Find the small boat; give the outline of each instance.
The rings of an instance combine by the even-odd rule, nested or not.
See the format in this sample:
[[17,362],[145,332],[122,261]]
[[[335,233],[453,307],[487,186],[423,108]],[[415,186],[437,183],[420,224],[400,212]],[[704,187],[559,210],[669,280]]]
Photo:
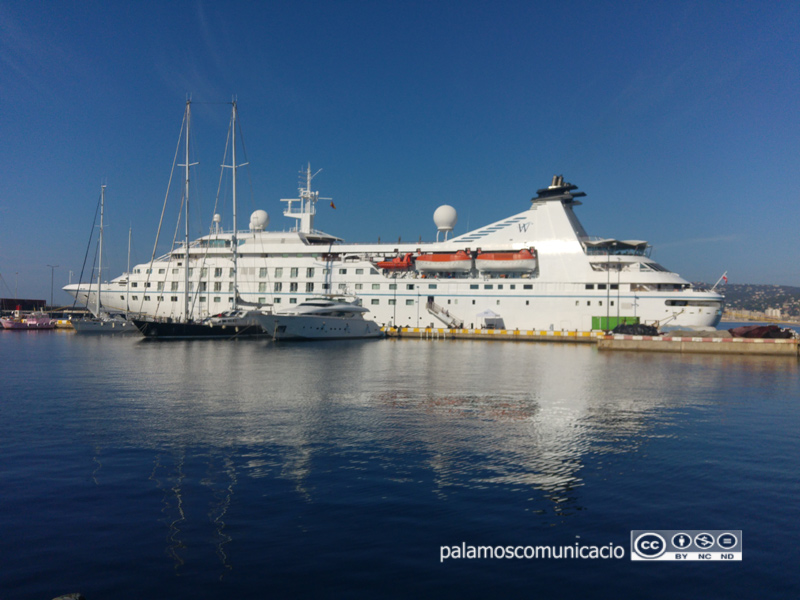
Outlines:
[[341,297],[330,296],[310,299],[294,307],[269,314],[255,315],[256,319],[264,330],[276,340],[323,340],[376,338],[383,337],[384,333],[378,324],[364,317],[369,310],[363,307],[358,299],[349,300]]
[[500,271],[515,272],[528,272],[536,270],[537,266],[537,260],[535,252],[527,249],[517,251],[491,252],[479,252],[475,260],[476,267],[479,271],[486,272],[496,272]]
[[420,272],[469,272],[472,268],[472,257],[463,250],[460,250],[454,253],[438,253],[422,254],[416,258],[416,270]]
[[77,333],[86,334],[86,333],[119,334],[139,334],[139,331],[132,321],[127,319],[122,315],[105,313],[101,313],[99,317],[89,317],[81,319],[75,319],[70,322]]
[[3,328],[11,330],[39,330],[54,329],[56,326],[56,320],[52,319],[46,313],[33,313],[26,315],[22,315],[16,310],[14,316],[10,318],[4,318],[0,319]]
[[397,256],[389,260],[380,261],[376,263],[376,266],[381,269],[392,270],[410,270],[413,266],[412,253],[407,253],[403,256]]

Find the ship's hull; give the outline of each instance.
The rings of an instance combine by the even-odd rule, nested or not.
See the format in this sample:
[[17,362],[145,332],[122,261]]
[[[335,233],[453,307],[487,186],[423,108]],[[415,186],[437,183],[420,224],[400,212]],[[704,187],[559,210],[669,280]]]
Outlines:
[[146,339],[155,340],[219,339],[239,339],[261,337],[265,335],[260,326],[256,324],[238,325],[215,325],[211,324],[155,321],[132,319],[134,325]]
[[140,332],[133,322],[125,319],[101,319],[94,318],[90,319],[76,319],[71,321],[72,326],[77,333],[84,334],[92,334],[139,335]]
[[19,321],[11,319],[0,319],[3,329],[12,330],[25,330],[29,331],[42,330],[48,330],[55,329],[56,325],[56,321],[47,319],[35,318],[37,319],[29,319],[25,321]]
[[[385,326],[419,327],[443,325],[425,309],[430,298],[456,316],[468,329],[481,326],[478,314],[488,308],[501,315],[507,328],[525,330],[581,330],[606,329],[604,322],[612,324],[623,319],[645,323],[692,328],[715,327],[720,321],[724,304],[723,297],[713,292],[683,292],[645,293],[590,291],[582,284],[550,283],[532,283],[530,279],[472,280],[457,280],[444,277],[423,277],[412,272],[401,277],[368,273],[369,263],[365,263],[365,276],[350,279],[346,285],[349,290],[356,289],[374,320]],[[285,306],[293,299],[300,304],[313,294],[282,292],[269,294],[259,291],[259,283],[240,280],[240,296],[255,301],[273,302],[277,306]],[[143,313],[164,318],[180,319],[180,312],[166,312],[154,302],[142,302],[136,306]],[[276,261],[288,271],[294,263],[302,272],[311,267],[320,270],[320,261],[310,258]],[[104,292],[102,303],[114,309],[114,302],[124,305],[115,294]],[[224,310],[225,296],[222,301],[199,315],[208,316]],[[95,292],[74,291],[80,300],[94,297]],[[181,305],[184,297],[179,293],[177,305]],[[683,302],[692,302],[691,306],[675,306]],[[262,268],[275,267],[252,267],[257,272]],[[208,295],[209,304],[214,296]],[[321,287],[319,279],[315,285]]]
[[377,323],[361,318],[340,318],[328,316],[296,315],[264,315],[258,318],[263,330],[277,341],[286,341],[290,340],[299,341],[357,339],[379,338],[385,335]]

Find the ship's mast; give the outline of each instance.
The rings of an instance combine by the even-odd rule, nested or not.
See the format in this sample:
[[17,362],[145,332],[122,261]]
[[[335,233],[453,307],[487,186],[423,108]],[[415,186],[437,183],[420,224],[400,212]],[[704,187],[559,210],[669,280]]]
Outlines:
[[104,197],[106,185],[101,185],[101,192],[100,223],[99,244],[98,267],[97,301],[96,299],[96,311],[95,316],[99,317],[101,308],[101,292],[102,270],[103,231],[104,225]]
[[232,168],[232,187],[233,233],[231,239],[233,258],[233,297],[232,310],[237,310],[238,278],[238,246],[237,213],[237,171],[238,167],[247,165],[248,163],[237,164],[236,157],[236,133],[238,110],[235,98],[232,102],[231,133],[232,161],[230,166],[224,164],[223,167]]
[[236,125],[237,107],[236,100],[232,100],[232,115],[231,119],[232,137],[232,213],[233,231],[232,240],[233,262],[233,299],[232,310],[236,310],[237,306],[238,282],[238,251],[237,228],[237,201],[236,188],[237,174],[236,151]]
[[187,100],[186,105],[186,113],[185,117],[186,121],[185,152],[185,212],[185,245],[184,286],[184,320],[189,321],[189,185],[190,181],[189,172],[190,165],[189,158],[190,108],[191,100]]
[[128,248],[127,261],[126,296],[126,318],[129,311],[130,286],[131,272],[130,265],[131,243],[132,227],[129,225]]

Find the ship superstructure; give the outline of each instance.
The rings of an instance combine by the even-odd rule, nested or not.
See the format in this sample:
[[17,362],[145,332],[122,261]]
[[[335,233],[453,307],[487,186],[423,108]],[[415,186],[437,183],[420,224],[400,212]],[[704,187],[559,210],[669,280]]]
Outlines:
[[[718,292],[700,290],[649,258],[649,246],[645,241],[590,238],[573,211],[585,194],[558,175],[547,188],[540,189],[525,210],[502,220],[448,239],[456,223],[456,210],[445,205],[433,215],[439,232],[436,242],[351,244],[314,228],[318,192],[313,191],[310,165],[304,172],[298,198],[286,199],[285,217],[296,220],[290,231],[268,231],[269,217],[262,209],[252,213],[248,231],[223,231],[218,214],[211,233],[139,266],[103,286],[101,304],[109,309],[130,310],[149,317],[179,319],[202,318],[222,312],[241,302],[280,309],[322,294],[356,294],[377,322],[386,326],[479,328],[486,326],[510,329],[573,330],[609,329],[622,322],[688,327],[716,326],[721,317],[724,300]],[[94,303],[96,291],[85,285],[71,285],[63,288],[83,302]]]

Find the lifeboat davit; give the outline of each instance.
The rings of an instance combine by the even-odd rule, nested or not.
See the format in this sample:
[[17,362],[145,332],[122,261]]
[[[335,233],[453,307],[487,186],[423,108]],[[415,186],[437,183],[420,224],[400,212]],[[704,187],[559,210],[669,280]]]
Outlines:
[[406,253],[403,257],[397,256],[389,260],[379,261],[376,265],[378,268],[390,270],[408,270],[413,266],[412,253]]
[[509,271],[534,271],[537,266],[537,260],[535,252],[525,249],[519,251],[497,252],[479,252],[476,258],[476,268],[480,271],[488,272]]
[[420,272],[469,272],[472,268],[472,257],[463,250],[460,250],[454,253],[445,253],[427,254],[419,255],[416,259],[416,270]]

